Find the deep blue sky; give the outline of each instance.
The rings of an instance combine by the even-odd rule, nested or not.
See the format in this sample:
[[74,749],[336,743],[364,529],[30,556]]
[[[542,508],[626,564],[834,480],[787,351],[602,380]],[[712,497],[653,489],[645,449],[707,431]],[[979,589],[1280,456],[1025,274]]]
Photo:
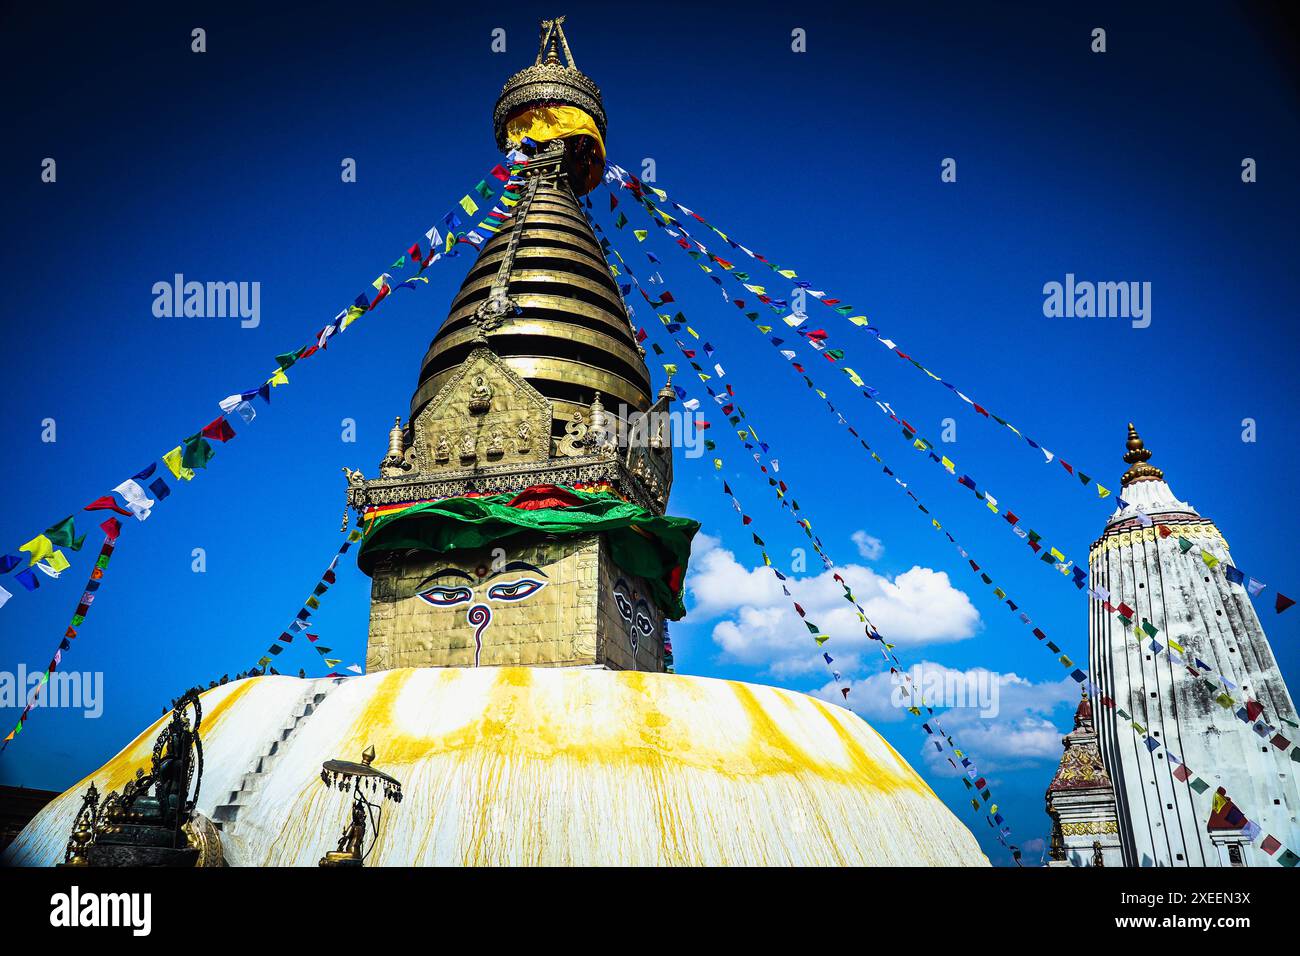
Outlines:
[[[6,552],[115,485],[217,415],[216,400],[264,380],[277,353],[300,346],[496,163],[490,111],[504,78],[533,59],[537,17],[564,11],[576,59],[605,92],[611,157],[631,169],[654,157],[661,187],[752,246],[860,307],[906,350],[1103,482],[1117,485],[1127,421],[1135,420],[1175,490],[1222,526],[1239,565],[1272,584],[1300,592],[1292,500],[1300,427],[1294,413],[1294,224],[1300,216],[1295,76],[1274,24],[1220,5],[1078,12],[927,5],[913,12],[690,4],[625,7],[569,3],[562,9],[522,3],[490,13],[437,12],[408,4],[99,14],[53,8],[0,14],[6,66],[3,272],[10,305],[0,331],[0,374],[8,385],[0,438],[7,475]],[[185,686],[249,667],[293,615],[340,541],[344,465],[375,471],[394,415],[405,414],[421,357],[465,271],[466,258],[437,264],[426,289],[399,294],[306,364],[198,479],[126,529],[103,590],[64,668],[105,673],[106,715],[97,721],[41,710],[0,760],[1,782],[60,789],[104,761]],[[838,427],[820,404],[698,272],[656,236],[668,283],[708,337],[835,560],[861,563],[849,536],[862,529],[885,543],[873,569],[890,577],[917,565],[948,572],[981,612],[979,634],[962,642],[899,651],[906,657],[1054,682],[1061,672]],[[850,363],[934,439],[949,415],[959,424],[952,456],[1050,539],[1083,557],[1108,513],[996,427],[815,303],[812,313],[850,353]],[[845,413],[979,558],[1077,658],[1086,656],[1086,608],[965,492],[913,451],[828,365],[809,362]],[[0,668],[43,667],[61,636],[96,548],[90,543],[63,580],[17,595],[0,613]],[[1041,287],[1065,276],[1152,282],[1153,325],[1142,331],[1116,320],[1044,318]],[[244,330],[232,319],[155,319],[150,287],[178,272],[194,279],[262,282],[262,325]],[[752,567],[753,554],[709,468],[680,461],[671,510],[694,517]],[[349,564],[317,618],[321,634],[348,662],[364,659],[369,582]],[[1034,758],[991,775],[1018,841],[1047,835],[1042,799],[1052,762]],[[722,656],[708,619],[674,628],[678,671],[819,688],[820,673],[784,680]],[[731,481],[776,556],[803,543],[721,428],[715,430]],[[1258,607],[1288,680],[1300,680],[1299,611],[1276,619],[1268,591]],[[952,779],[926,774],[999,863],[1007,860]],[[919,732],[902,721],[877,726],[918,767]],[[316,657],[297,643],[280,660],[321,674]],[[1109,53],[1088,52],[1092,27],[1107,27]],[[193,26],[208,29],[208,53],[189,53]],[[1244,156],[1258,159],[1259,183],[1239,181]],[[939,182],[942,158],[957,158],[958,183]],[[791,28],[807,29],[808,53],[790,53]],[[490,53],[490,30],[507,29],[508,52]],[[40,161],[57,159],[58,183],[40,183]],[[357,159],[359,182],[340,182],[342,158]],[[357,444],[340,442],[342,419],[357,420]],[[42,419],[57,420],[58,442],[41,442]],[[1258,442],[1242,443],[1244,417],[1258,421]],[[194,547],[206,549],[207,573],[190,571]],[[1064,731],[1072,708],[1062,703],[1049,716]]]

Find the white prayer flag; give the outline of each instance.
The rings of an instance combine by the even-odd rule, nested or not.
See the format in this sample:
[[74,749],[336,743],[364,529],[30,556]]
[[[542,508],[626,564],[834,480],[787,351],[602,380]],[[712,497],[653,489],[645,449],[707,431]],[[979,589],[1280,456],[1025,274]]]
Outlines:
[[143,521],[147,519],[155,502],[149,498],[138,482],[133,479],[128,479],[112,489],[123,498],[127,506],[138,520]]

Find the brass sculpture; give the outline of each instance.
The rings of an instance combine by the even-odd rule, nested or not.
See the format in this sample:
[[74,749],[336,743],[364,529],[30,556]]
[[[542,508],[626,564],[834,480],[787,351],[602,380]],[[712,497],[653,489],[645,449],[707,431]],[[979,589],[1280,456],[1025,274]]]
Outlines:
[[[402,798],[401,783],[372,766],[377,752],[371,744],[363,753],[360,763],[332,759],[322,765],[321,778],[327,787],[345,790],[352,784],[353,790],[349,822],[345,826],[334,851],[329,851],[318,861],[320,867],[360,867],[377,843],[379,826],[382,818],[382,802],[387,799],[399,804]],[[379,801],[373,801],[364,796],[363,787],[379,793]],[[371,834],[370,847],[365,849],[365,840],[368,829]]]
[[95,829],[98,822],[99,808],[99,795],[93,781],[83,796],[83,802],[74,821],[70,838],[65,851],[65,860],[61,866],[75,867],[88,865],[87,852],[94,841]]
[[198,695],[191,691],[178,700],[168,723],[154,743],[149,771],[140,768],[120,792],[109,793],[100,803],[95,785],[89,786],[73,826],[65,857],[65,866],[193,866],[220,861],[219,835],[205,831],[206,850],[194,842],[196,810],[203,770],[203,753],[200,732],[202,710]]

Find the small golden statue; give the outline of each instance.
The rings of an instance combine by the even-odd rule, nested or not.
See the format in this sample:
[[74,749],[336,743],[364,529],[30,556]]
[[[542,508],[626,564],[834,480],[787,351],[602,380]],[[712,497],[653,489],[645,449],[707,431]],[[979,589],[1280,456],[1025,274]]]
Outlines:
[[[328,851],[317,864],[322,867],[360,867],[377,842],[383,800],[402,801],[401,783],[372,766],[376,755],[374,747],[370,744],[363,753],[360,763],[338,760],[327,761],[322,767],[321,777],[326,786],[345,790],[352,783],[353,790],[349,824],[344,827],[335,851]],[[381,791],[380,802],[372,802],[363,794],[363,784]],[[364,848],[368,829],[372,835],[369,849]]]
[[94,842],[96,825],[98,821],[99,797],[97,789],[92,781],[83,798],[82,805],[77,814],[65,852],[65,861],[59,866],[70,867],[88,867],[87,852]]

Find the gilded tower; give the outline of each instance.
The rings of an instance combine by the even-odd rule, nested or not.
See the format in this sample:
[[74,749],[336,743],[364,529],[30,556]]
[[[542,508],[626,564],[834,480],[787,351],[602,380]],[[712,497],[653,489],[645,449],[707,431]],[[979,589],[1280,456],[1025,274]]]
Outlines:
[[[1202,664],[1221,681],[1218,695],[1166,653],[1160,653],[1137,627],[1128,627],[1094,600],[1089,623],[1090,665],[1099,692],[1091,706],[1104,767],[1113,781],[1123,862],[1129,866],[1263,865],[1269,859],[1244,835],[1211,815],[1208,797],[1200,798],[1181,778],[1166,752],[1174,753],[1264,830],[1289,846],[1300,840],[1300,798],[1295,763],[1271,742],[1267,727],[1295,726],[1297,712],[1245,587],[1182,551],[1178,538],[1193,542],[1225,565],[1231,564],[1228,544],[1215,523],[1175,496],[1135,428],[1129,425],[1121,504],[1090,551],[1091,581],[1109,591],[1112,607],[1124,603],[1135,609],[1134,621],[1149,620],[1157,629],[1163,646],[1178,642],[1189,660]],[[1149,748],[1120,712],[1143,726],[1163,747]],[[1224,706],[1223,690],[1249,702],[1248,709]],[[1115,707],[1099,706],[1102,695],[1113,700]]]
[[422,362],[407,421],[395,423],[377,478],[349,472],[349,504],[364,514],[366,536],[358,563],[373,579],[367,669],[421,666],[566,665],[661,671],[672,667],[665,620],[680,617],[682,580],[696,522],[664,515],[672,480],[671,386],[654,391],[629,315],[579,201],[602,177],[606,120],[600,90],[575,65],[560,20],[544,22],[536,62],[507,80],[493,112],[496,142],[511,159],[519,197],[499,231],[483,244]]

